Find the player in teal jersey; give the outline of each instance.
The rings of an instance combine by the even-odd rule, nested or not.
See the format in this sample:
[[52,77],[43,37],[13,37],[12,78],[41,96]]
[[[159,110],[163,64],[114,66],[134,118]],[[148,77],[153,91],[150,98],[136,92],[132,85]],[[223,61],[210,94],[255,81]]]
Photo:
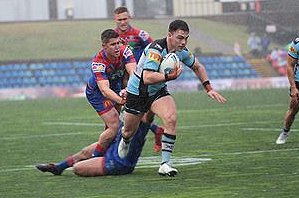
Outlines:
[[176,136],[176,120],[177,122],[176,106],[174,100],[168,92],[167,90],[166,81],[173,80],[179,76],[182,70],[181,67],[176,66],[169,74],[165,74],[159,73],[159,66],[164,56],[169,53],[172,52],[176,53],[180,60],[182,62],[188,67],[192,69],[205,88],[208,96],[223,104],[227,100],[212,88],[207,75],[205,68],[186,47],[187,41],[189,37],[189,28],[187,22],[180,20],[176,20],[170,23],[167,37],[159,40],[156,40],[145,49],[139,61],[135,71],[128,81],[127,90],[127,100],[125,104],[124,125],[124,129],[122,133],[122,139],[118,148],[119,156],[125,158],[130,148],[131,140],[144,113],[149,111],[161,118],[165,130],[162,139],[162,161],[158,173],[164,175],[173,176],[177,174],[177,170],[171,166],[171,153],[173,152]]
[[291,127],[295,119],[296,114],[298,113],[299,107],[299,72],[298,68],[299,48],[299,38],[296,38],[291,44],[288,51],[287,66],[287,76],[289,81],[290,87],[289,107],[285,115],[284,122],[284,127],[276,141],[276,144],[284,144],[286,141],[289,135]]
[[[121,6],[114,9],[114,20],[116,24],[116,26],[115,30],[119,35],[125,45],[129,45],[131,48],[133,52],[136,62],[138,62],[146,46],[152,42],[153,42],[153,40],[149,34],[149,33],[145,31],[131,25],[130,23],[131,17],[129,12],[127,8],[123,6]],[[150,127],[151,131],[155,134],[154,139],[155,140],[154,145],[154,151],[158,153],[161,149],[161,138],[164,131],[164,129],[153,122]]]

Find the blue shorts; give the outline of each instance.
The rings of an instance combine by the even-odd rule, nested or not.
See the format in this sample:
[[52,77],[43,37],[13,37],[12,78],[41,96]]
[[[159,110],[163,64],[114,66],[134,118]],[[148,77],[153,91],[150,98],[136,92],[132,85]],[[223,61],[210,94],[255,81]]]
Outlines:
[[113,108],[115,104],[115,102],[114,102],[109,99],[108,99],[102,95],[102,93],[98,90],[94,91],[91,93],[87,88],[85,92],[86,93],[86,97],[89,102],[91,105],[99,115],[101,115],[107,112]]
[[104,157],[104,171],[105,175],[120,175],[132,173],[137,163],[139,157],[142,151],[146,138],[147,133],[149,129],[149,124],[141,123],[140,123],[139,127],[131,142],[128,154],[124,159],[120,158],[118,154],[118,146],[121,139],[121,127],[119,128],[118,133],[116,138],[113,142],[108,148]]

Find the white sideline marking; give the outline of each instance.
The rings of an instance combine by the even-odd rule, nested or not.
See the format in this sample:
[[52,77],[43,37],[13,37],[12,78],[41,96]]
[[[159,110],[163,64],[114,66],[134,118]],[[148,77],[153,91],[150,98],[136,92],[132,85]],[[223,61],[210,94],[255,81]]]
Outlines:
[[[180,166],[193,165],[212,160],[211,158],[204,158],[186,157],[174,157],[173,156],[172,161],[175,166]],[[160,156],[153,156],[151,157],[140,157],[140,159],[138,161],[136,168],[149,168],[158,167],[161,162]]]
[[[231,122],[227,123],[223,122],[224,123],[216,123],[206,124],[183,126],[178,126],[179,129],[195,128],[212,127],[216,126],[217,127],[228,126],[232,126],[248,124],[248,122],[237,122],[233,123]],[[45,122],[42,124],[49,125],[68,125],[85,126],[104,126],[104,124],[87,123],[69,122]],[[265,121],[249,122],[252,124],[264,124],[271,123],[275,123],[277,122],[270,120],[272,121]]]
[[[0,140],[8,140],[25,139],[42,138],[47,137],[56,137],[67,136],[80,135],[85,134],[89,134],[91,133],[81,132],[75,132],[73,133],[66,133],[50,134],[33,135],[19,135],[7,137],[0,137]],[[95,131],[94,133],[96,133]]]
[[[98,130],[93,132],[83,132],[63,133],[44,134],[34,135],[19,134],[12,136],[4,137],[0,137],[0,141],[3,140],[27,139],[35,138],[52,137],[70,136],[75,135],[98,134]],[[210,124],[192,125],[178,126],[178,129],[192,129],[196,128],[217,127],[232,126],[245,125],[249,123],[247,122],[236,122],[234,123],[224,123]],[[68,125],[87,126],[104,126],[103,124],[87,123],[67,122],[44,122],[44,124],[49,125]],[[251,124],[258,124],[277,123],[274,121],[260,121],[256,122],[251,122]],[[241,128],[244,130],[254,130],[254,128]],[[295,129],[291,131],[296,131]],[[277,130],[279,129],[274,129]]]
[[[212,160],[213,159],[208,158],[204,158],[186,157],[173,157],[172,160],[176,167],[177,166],[182,166],[199,164],[204,162]],[[140,157],[136,166],[136,168],[146,168],[159,167],[160,162],[161,164],[160,156],[152,156],[150,157]],[[31,170],[35,169],[35,166],[31,165],[26,165],[26,166],[18,168],[6,168],[8,169],[2,168],[0,169],[0,173],[3,172],[9,172],[24,171]],[[71,170],[72,168],[73,167],[69,168]]]
[[[269,128],[242,128],[242,130],[247,131],[281,131],[281,129],[277,129],[276,127],[276,129],[272,128],[273,129]],[[290,131],[299,131],[299,129],[293,129]]]
[[86,123],[70,122],[43,122],[43,124],[48,125],[64,125],[79,126],[104,126],[104,124],[102,123]]
[[[210,154],[205,155],[201,155],[197,157],[174,157],[172,158],[175,166],[179,166],[190,165],[199,164],[203,162],[210,161],[212,157],[224,155],[237,155],[254,154],[267,153],[284,152],[295,151],[299,151],[299,148],[289,148],[291,149],[269,150],[248,151],[242,152],[222,153],[214,155],[208,155]],[[158,164],[160,164],[160,156],[153,156],[151,157],[141,157],[138,162],[136,168],[145,168],[158,167]],[[31,165],[27,165],[19,168],[14,168],[0,167],[0,173],[5,172],[9,172],[24,171],[31,170],[35,169],[35,166]],[[208,157],[210,158],[205,158]]]

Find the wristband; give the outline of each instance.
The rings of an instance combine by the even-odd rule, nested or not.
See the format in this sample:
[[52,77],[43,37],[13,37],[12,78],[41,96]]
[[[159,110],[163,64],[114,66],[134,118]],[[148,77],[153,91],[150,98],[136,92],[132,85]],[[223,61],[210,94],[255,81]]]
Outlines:
[[207,93],[208,92],[212,90],[212,87],[209,80],[206,81],[201,84],[204,86],[204,87]]

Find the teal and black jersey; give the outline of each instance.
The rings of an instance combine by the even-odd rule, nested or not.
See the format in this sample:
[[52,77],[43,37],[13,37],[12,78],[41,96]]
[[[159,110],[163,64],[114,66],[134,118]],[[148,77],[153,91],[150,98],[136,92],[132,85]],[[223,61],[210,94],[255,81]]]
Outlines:
[[[158,83],[149,85],[145,85],[142,79],[143,71],[146,70],[151,71],[158,72],[160,64],[165,56],[169,53],[167,47],[167,43],[166,38],[162,38],[164,39],[157,40],[147,46],[144,51],[139,61],[134,74],[130,78],[128,82],[127,89],[129,93],[143,97],[153,96],[161,89],[166,86],[165,82]],[[174,52],[178,57],[182,63],[186,66],[191,68],[195,62],[195,58],[193,54],[186,48],[181,51],[176,51]]]
[[298,66],[299,67],[298,63],[299,53],[299,38],[297,38],[293,41],[292,42],[289,48],[288,55],[294,58],[295,59],[297,59],[297,63],[294,71],[295,73],[295,81],[298,82],[299,82],[299,70]]

